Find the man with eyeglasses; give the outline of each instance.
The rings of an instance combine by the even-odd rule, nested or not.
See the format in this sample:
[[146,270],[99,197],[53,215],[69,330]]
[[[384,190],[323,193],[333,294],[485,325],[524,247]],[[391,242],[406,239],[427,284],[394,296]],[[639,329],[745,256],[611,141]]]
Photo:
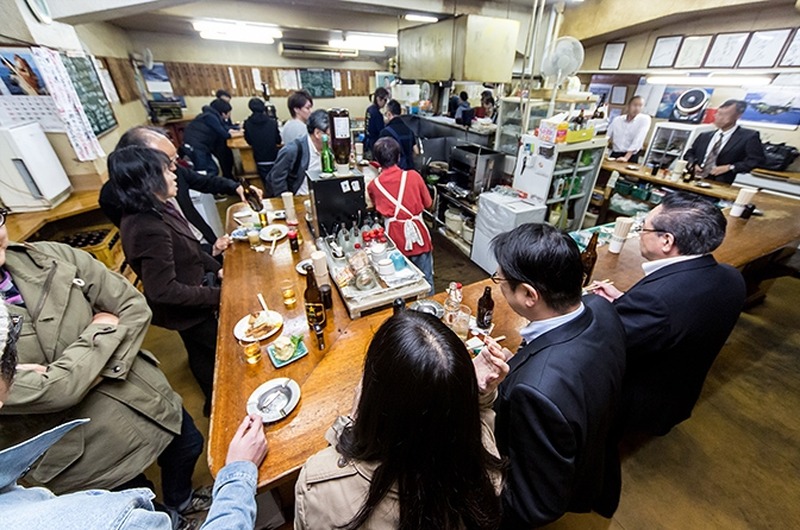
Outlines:
[[[123,134],[115,149],[136,145],[151,148],[162,152],[170,158],[171,166],[177,178],[178,194],[174,200],[177,211],[185,217],[193,233],[205,250],[215,256],[220,256],[230,243],[228,236],[218,237],[193,204],[189,189],[203,193],[239,196],[244,201],[244,188],[235,181],[201,174],[177,164],[178,158],[177,150],[167,136],[164,130],[155,127],[137,126]],[[115,226],[119,226],[123,212],[110,182],[106,182],[100,190],[99,203],[102,210]],[[260,198],[263,191],[252,186]]]
[[613,302],[625,328],[627,339],[627,369],[624,385],[621,429],[664,436],[674,426],[690,417],[710,367],[730,334],[744,305],[746,291],[742,275],[734,268],[717,262],[711,254],[723,242],[727,222],[721,211],[707,198],[687,192],[674,192],[650,212],[638,228],[641,254],[647,261],[642,266],[646,276],[624,294],[608,283],[597,282],[587,288]]
[[499,266],[493,278],[510,307],[530,322],[520,332],[524,343],[514,357],[506,350],[510,372],[498,389],[495,430],[499,451],[510,460],[503,496],[504,530],[539,527],[557,519],[567,512],[595,512],[610,518],[618,506],[621,484],[618,450],[609,436],[615,420],[625,366],[624,329],[611,304],[596,296],[581,297],[582,271],[579,249],[570,236],[546,224],[525,224],[492,240],[492,249]]

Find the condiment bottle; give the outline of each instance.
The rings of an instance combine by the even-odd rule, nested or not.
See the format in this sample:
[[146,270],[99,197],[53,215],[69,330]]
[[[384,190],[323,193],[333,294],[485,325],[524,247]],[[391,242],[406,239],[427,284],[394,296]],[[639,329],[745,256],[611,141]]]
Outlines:
[[476,323],[479,328],[488,329],[492,323],[494,304],[491,294],[491,287],[486,286],[484,290],[484,293],[478,301],[478,310],[476,318]]
[[299,249],[298,234],[296,230],[292,230],[290,229],[287,234],[291,250],[294,253],[298,253]]
[[592,276],[593,270],[597,260],[598,255],[597,254],[598,232],[594,232],[586,248],[581,254],[581,259],[584,277],[583,278],[583,287],[589,284]]

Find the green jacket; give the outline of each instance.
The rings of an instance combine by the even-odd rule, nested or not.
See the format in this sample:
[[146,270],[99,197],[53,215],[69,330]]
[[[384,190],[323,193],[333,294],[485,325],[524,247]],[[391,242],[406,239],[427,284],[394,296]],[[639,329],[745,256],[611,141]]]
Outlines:
[[[45,375],[30,371],[18,371],[7,400],[0,410],[0,448],[4,448],[64,422],[78,418],[91,418],[90,422],[73,430],[46,452],[27,477],[27,481],[45,485],[57,493],[94,488],[112,488],[126,482],[145,470],[180,431],[182,419],[181,397],[173,391],[153,355],[140,349],[150,322],[151,313],[143,296],[124,278],[112,272],[87,253],[56,243],[12,244],[6,250],[6,267],[20,291],[27,307],[9,306],[9,313],[23,315],[24,321],[18,344],[19,362],[47,365]],[[103,310],[119,317],[119,326],[91,324],[93,315]]]

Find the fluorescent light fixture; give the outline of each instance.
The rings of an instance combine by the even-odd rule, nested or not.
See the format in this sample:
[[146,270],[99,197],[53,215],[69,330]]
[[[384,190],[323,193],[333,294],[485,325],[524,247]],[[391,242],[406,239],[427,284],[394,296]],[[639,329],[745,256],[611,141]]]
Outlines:
[[707,76],[698,76],[661,75],[657,76],[647,76],[647,84],[660,85],[693,86],[704,87],[733,86],[760,86],[769,85],[772,80],[771,76],[740,75],[722,76],[711,75]]
[[410,14],[406,14],[404,18],[408,21],[414,22],[429,23],[433,23],[438,22],[438,18],[433,16],[428,15]]
[[193,22],[193,28],[199,32],[200,37],[205,39],[265,44],[270,44],[274,43],[274,39],[282,38],[282,31],[275,25],[253,23],[230,20],[199,20]]
[[386,34],[352,33],[347,32],[342,38],[329,40],[329,46],[340,49],[383,52],[388,47],[397,48],[398,42],[396,35]]

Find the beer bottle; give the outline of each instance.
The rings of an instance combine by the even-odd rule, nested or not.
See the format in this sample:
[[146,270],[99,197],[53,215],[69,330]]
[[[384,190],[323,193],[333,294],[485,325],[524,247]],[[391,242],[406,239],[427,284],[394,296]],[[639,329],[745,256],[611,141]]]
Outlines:
[[589,285],[595,265],[598,257],[597,252],[598,232],[594,232],[586,248],[581,254],[581,259],[584,277],[583,278],[583,286]]
[[349,110],[342,108],[334,108],[329,111],[329,121],[331,128],[331,137],[330,142],[335,159],[335,162],[340,170],[340,173],[346,173],[345,169],[349,167],[349,161],[351,149],[351,136]]
[[406,309],[405,305],[405,301],[401,298],[396,298],[393,302],[393,314],[395,315],[405,310]]
[[238,175],[237,178],[239,184],[243,187],[245,200],[250,208],[255,212],[259,212],[263,209],[263,205],[256,192],[249,184],[243,175]]
[[317,325],[324,329],[326,322],[326,315],[321,293],[318,287],[314,273],[313,268],[311,264],[307,264],[304,268],[306,272],[306,289],[304,295],[305,312],[309,327],[313,329]]
[[321,169],[322,173],[327,173],[331,174],[335,173],[335,165],[334,156],[328,144],[328,137],[326,134],[322,134],[322,140],[323,146],[320,154],[321,160]]
[[491,294],[491,287],[486,286],[484,292],[478,302],[478,307],[477,312],[476,323],[479,328],[487,329],[491,326],[493,314],[494,304]]

